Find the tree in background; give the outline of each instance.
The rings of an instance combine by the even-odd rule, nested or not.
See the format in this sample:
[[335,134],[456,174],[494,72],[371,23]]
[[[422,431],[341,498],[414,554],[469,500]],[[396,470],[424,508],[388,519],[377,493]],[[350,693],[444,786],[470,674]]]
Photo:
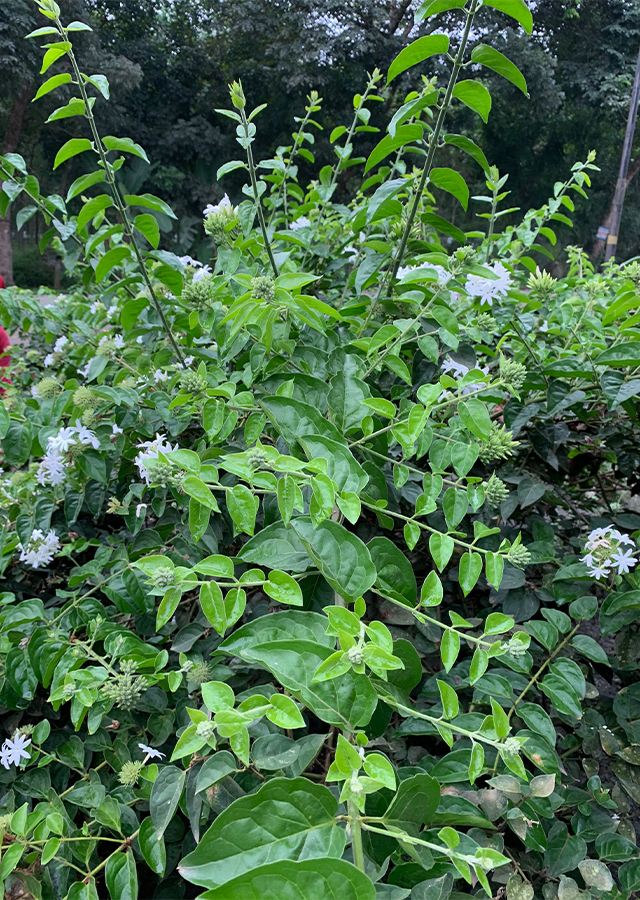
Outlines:
[[[109,66],[112,103],[97,102],[109,133],[117,135],[135,131],[154,164],[139,160],[122,168],[120,176],[131,191],[150,190],[169,200],[179,215],[179,224],[161,220],[164,245],[196,253],[201,211],[207,203],[240,190],[232,172],[217,184],[216,169],[235,155],[232,135],[215,110],[225,104],[228,82],[240,77],[252,104],[268,103],[261,115],[255,153],[268,158],[289,141],[310,90],[316,89],[326,102],[316,117],[323,127],[311,149],[318,164],[334,159],[329,137],[333,127],[351,120],[353,94],[365,86],[367,74],[378,65],[382,70],[405,44],[420,34],[456,27],[451,12],[417,23],[418,3],[407,0],[354,0],[347,4],[331,0],[68,0],[74,18],[91,21],[96,33],[84,36],[79,51],[96,73]],[[513,85],[485,70],[495,104],[487,127],[469,111],[460,107],[451,129],[472,136],[502,173],[509,173],[510,206],[538,207],[577,159],[595,147],[601,169],[592,199],[573,230],[565,229],[556,252],[569,242],[590,246],[613,194],[640,34],[640,0],[536,0],[536,29],[530,37],[505,26],[505,18],[487,7],[480,11],[474,40],[490,39],[525,72],[531,96],[528,101]],[[20,104],[27,85],[38,85],[37,67],[21,36],[32,28],[30,0],[5,0],[0,11],[0,81],[0,134],[5,136],[5,150],[18,148],[46,187],[59,138],[84,134],[81,119],[62,120],[44,131],[40,125],[55,106]],[[640,251],[640,191],[634,181],[628,190],[620,242],[620,259]],[[382,125],[402,103],[410,81],[397,78],[373,113],[370,126]],[[472,160],[464,162],[465,173],[473,193],[484,193],[484,175]],[[82,170],[82,158],[67,162],[59,172],[68,185]],[[0,223],[0,266],[8,267],[8,222]],[[461,228],[477,228],[474,204],[465,218],[452,206],[450,212]],[[360,133],[355,155],[366,155],[377,140],[376,134]],[[350,197],[349,168],[337,196]],[[435,74],[430,60],[422,69],[426,75]],[[301,181],[310,174],[301,163]]]

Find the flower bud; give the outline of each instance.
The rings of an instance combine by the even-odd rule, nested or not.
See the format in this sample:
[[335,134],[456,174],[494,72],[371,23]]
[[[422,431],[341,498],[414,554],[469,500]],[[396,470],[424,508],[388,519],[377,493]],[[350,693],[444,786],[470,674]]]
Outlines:
[[236,109],[243,110],[247,104],[240,80],[229,85],[228,86],[232,103]]
[[505,484],[494,472],[487,482],[483,482],[485,492],[485,496],[490,507],[494,508],[498,508],[503,501],[508,497],[509,492]]

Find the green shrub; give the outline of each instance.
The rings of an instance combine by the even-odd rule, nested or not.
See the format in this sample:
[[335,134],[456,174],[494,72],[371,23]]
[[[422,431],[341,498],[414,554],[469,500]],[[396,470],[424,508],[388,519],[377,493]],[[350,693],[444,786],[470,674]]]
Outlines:
[[[4,453],[0,701],[6,710],[0,789],[4,846],[0,869],[7,890],[78,900],[139,895],[223,898],[442,900],[506,892],[507,900],[628,899],[640,884],[631,802],[638,801],[638,578],[635,573],[640,517],[624,505],[637,484],[640,323],[637,266],[611,266],[599,275],[574,247],[568,277],[554,282],[536,264],[596,170],[592,155],[517,227],[499,231],[505,183],[473,142],[441,128],[452,97],[487,117],[489,98],[480,81],[457,80],[477,3],[471,0],[447,91],[430,82],[408,96],[366,163],[362,190],[348,207],[331,202],[341,172],[359,163],[353,146],[383,88],[379,71],[354,100],[354,121],[332,135],[338,160],[306,188],[297,183],[297,157],[309,160],[319,98],[312,94],[302,123],[279,157],[256,166],[251,150],[259,109],[247,115],[241,84],[231,85],[232,118],[244,156],[222,167],[247,171],[247,199],[207,207],[203,223],[217,246],[211,267],[160,249],[156,212],[173,213],[153,195],[121,197],[113,175],[124,153],[146,156],[130,138],[100,137],[88,91],[108,93],[103,76],[82,76],[69,42],[79,24],[64,29],[54,0],[40,0],[41,10],[63,40],[47,47],[44,70],[64,56],[67,67],[39,92],[73,81],[77,93],[58,116],[83,115],[93,139],[74,137],[58,152],[56,167],[80,152],[96,153],[100,166],[70,185],[67,203],[83,195],[78,214],[39,193],[19,156],[0,157],[6,202],[25,190],[51,226],[51,239],[84,286],[46,308],[19,292],[1,292],[5,324],[34,333],[34,346],[22,354],[0,409]],[[488,231],[464,234],[437,213],[433,191],[448,191],[466,207],[469,191],[457,172],[433,165],[441,138],[471,154],[486,172]],[[387,80],[449,45],[444,35],[430,35],[399,53]],[[503,56],[481,45],[470,56],[527,90],[522,77]],[[531,16],[523,0],[486,0],[531,30]]]

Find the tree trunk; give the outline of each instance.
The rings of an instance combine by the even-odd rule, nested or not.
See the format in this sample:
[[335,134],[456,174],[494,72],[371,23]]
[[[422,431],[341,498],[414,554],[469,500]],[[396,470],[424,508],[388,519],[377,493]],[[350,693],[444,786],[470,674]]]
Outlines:
[[[31,99],[32,91],[30,83],[15,97],[9,118],[8,126],[2,142],[1,149],[2,154],[16,151],[22,130],[23,121],[25,112]],[[0,218],[0,274],[7,286],[13,285],[13,256],[11,240],[11,210],[9,206],[5,218]],[[0,179],[0,191],[3,183]]]
[[[606,236],[603,238],[595,238],[590,255],[592,262],[596,262],[604,250],[606,242]],[[608,232],[612,224],[615,193],[614,193],[600,227]],[[628,189],[630,183],[640,171],[640,154],[630,168],[626,180],[626,189]]]

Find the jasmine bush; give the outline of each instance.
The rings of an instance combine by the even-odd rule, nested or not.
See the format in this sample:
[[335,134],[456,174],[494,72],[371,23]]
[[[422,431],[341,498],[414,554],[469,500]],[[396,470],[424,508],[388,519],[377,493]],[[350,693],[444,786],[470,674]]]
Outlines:
[[[46,38],[41,95],[57,89],[65,102],[50,118],[83,116],[90,137],[69,139],[56,156],[55,168],[81,152],[96,164],[61,196],[43,196],[20,155],[0,156],[5,201],[28,194],[27,214],[41,214],[79,288],[45,308],[28,292],[0,291],[4,323],[30,340],[17,355],[0,409],[3,449],[0,626],[5,741],[0,752],[1,878],[7,892],[59,900],[189,897],[296,900],[446,900],[485,894],[516,900],[625,900],[640,887],[633,804],[640,802],[637,542],[640,520],[632,508],[640,455],[637,436],[640,350],[639,267],[612,265],[597,275],[580,249],[571,249],[568,277],[555,281],[538,264],[596,171],[593,155],[576,165],[545,206],[500,231],[506,181],[470,139],[444,130],[450,104],[461,101],[487,120],[491,98],[471,63],[493,69],[527,92],[523,77],[506,57],[482,43],[467,52],[478,0],[426,0],[419,15],[459,8],[463,27],[453,49],[446,34],[423,37],[398,54],[386,83],[435,53],[452,62],[448,85],[427,81],[408,95],[368,159],[357,158],[357,138],[385,87],[377,70],[354,100],[354,120],[331,134],[337,160],[307,186],[297,182],[299,156],[309,160],[320,98],[314,93],[290,145],[265,162],[251,155],[261,108],[250,111],[240,83],[231,84],[229,118],[243,153],[218,172],[246,171],[245,199],[208,205],[202,219],[214,251],[207,263],[160,249],[159,217],[173,211],[154,195],[126,195],[117,175],[128,155],[146,157],[133,139],[100,135],[94,97],[109,98],[106,76],[83,74],[71,41],[81,23],[62,24],[54,0],[38,0],[47,24],[29,37]],[[468,186],[455,170],[435,165],[444,143],[470,155],[487,174],[487,230],[464,234],[436,211],[441,190],[468,206]],[[361,190],[348,206],[332,201],[341,172],[365,164]],[[530,32],[532,17],[523,0],[484,0]]]

